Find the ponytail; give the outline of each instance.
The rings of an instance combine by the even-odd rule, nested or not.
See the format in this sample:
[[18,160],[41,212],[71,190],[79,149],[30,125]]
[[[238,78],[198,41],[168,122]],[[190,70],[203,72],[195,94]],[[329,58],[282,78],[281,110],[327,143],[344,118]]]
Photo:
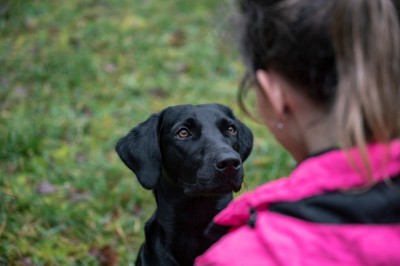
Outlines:
[[332,36],[335,53],[338,78],[335,107],[339,143],[343,148],[358,147],[361,151],[363,163],[367,166],[367,170],[370,174],[370,167],[366,152],[366,142],[376,141],[387,143],[392,139],[400,137],[400,34],[399,23],[395,5],[391,0],[336,0],[332,18]]

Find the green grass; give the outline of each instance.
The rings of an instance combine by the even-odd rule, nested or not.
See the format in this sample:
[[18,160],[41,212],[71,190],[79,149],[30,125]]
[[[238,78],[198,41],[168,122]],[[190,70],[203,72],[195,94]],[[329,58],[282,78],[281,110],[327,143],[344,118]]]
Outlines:
[[288,173],[294,164],[287,155],[272,139],[263,127],[253,122],[238,109],[236,102],[236,92],[243,69],[233,43],[225,36],[232,4],[228,1],[203,0],[199,1],[175,0],[73,0],[69,1],[33,0],[8,0],[0,2],[0,265],[95,265],[114,262],[118,258],[118,265],[132,265],[143,236],[143,224],[154,208],[153,194],[141,188],[133,174],[123,165],[114,151],[116,141],[149,115],[171,105],[217,102],[230,106],[243,121],[249,125],[255,134],[255,149],[246,164],[246,182],[244,192],[266,181]]

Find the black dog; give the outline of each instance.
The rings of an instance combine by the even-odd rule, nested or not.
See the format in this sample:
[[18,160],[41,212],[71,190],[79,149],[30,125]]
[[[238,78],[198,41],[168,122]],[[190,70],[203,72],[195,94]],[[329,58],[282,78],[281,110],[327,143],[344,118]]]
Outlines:
[[116,144],[116,150],[122,160],[136,175],[141,185],[147,189],[152,189],[156,198],[157,208],[153,215],[147,222],[145,228],[145,242],[142,246],[135,265],[193,265],[195,257],[201,254],[213,243],[203,236],[203,231],[215,215],[227,205],[232,198],[232,191],[237,192],[241,187],[244,175],[242,163],[248,156],[252,150],[253,137],[252,133],[243,123],[236,119],[229,108],[218,104],[207,104],[198,106],[184,105],[171,107],[151,116],[132,130]]

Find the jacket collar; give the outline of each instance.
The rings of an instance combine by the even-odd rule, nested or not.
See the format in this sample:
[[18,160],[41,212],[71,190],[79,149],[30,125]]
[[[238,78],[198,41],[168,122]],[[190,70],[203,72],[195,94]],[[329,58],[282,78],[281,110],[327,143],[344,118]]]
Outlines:
[[260,186],[255,190],[244,194],[229,204],[227,208],[217,215],[214,220],[217,224],[236,227],[246,223],[250,217],[249,209],[262,210],[269,206],[269,204],[282,201],[291,202],[333,191],[344,190],[361,187],[381,181],[400,174],[400,140],[395,140],[387,144],[377,143],[368,144],[367,148],[367,152],[371,167],[371,174],[369,178],[367,172],[362,162],[362,157],[360,153],[357,149],[350,149],[346,151],[338,150],[327,152],[319,156],[309,158],[302,162],[292,173],[288,178],[281,178]]

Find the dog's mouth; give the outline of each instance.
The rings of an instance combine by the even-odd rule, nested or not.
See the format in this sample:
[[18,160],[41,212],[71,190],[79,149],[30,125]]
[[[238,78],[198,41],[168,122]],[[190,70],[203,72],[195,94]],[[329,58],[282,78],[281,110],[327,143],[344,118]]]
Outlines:
[[184,192],[186,195],[194,197],[195,196],[214,196],[225,195],[230,193],[237,192],[241,189],[241,183],[243,182],[231,183],[226,182],[216,185],[202,184],[196,183],[194,184],[182,183]]

